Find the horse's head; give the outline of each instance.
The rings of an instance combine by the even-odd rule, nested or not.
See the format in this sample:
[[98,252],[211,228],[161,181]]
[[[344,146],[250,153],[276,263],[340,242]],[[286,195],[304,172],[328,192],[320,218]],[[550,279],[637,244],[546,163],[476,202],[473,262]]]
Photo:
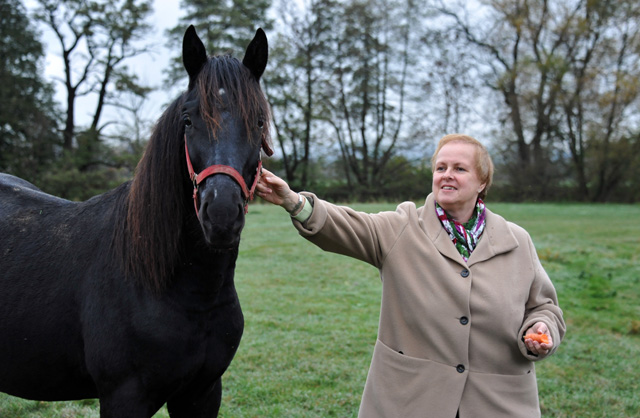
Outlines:
[[271,152],[268,146],[268,129],[269,107],[258,83],[267,63],[268,51],[267,38],[260,28],[247,48],[243,62],[229,56],[207,58],[204,46],[192,25],[186,31],[183,41],[183,62],[189,77],[189,86],[181,112],[181,118],[184,130],[185,154],[189,175],[194,185],[193,195],[195,210],[207,243],[216,248],[232,248],[238,245],[248,202],[253,196],[253,190],[260,174],[261,164],[260,160],[261,146],[269,156]]

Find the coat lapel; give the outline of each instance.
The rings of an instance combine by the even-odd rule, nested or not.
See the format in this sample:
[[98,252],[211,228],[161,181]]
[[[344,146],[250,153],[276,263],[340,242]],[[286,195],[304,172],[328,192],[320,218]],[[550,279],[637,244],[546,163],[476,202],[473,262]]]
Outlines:
[[472,253],[467,263],[469,266],[489,259],[493,257],[513,250],[519,246],[518,242],[508,225],[505,219],[486,208],[486,224],[485,229],[480,239],[476,248]]
[[463,267],[466,267],[466,264],[447,233],[442,226],[435,212],[435,202],[433,194],[429,194],[423,207],[420,216],[426,233],[428,237],[433,243],[439,252],[444,256],[459,264]]
[[429,194],[420,215],[425,232],[442,255],[452,260],[465,267],[487,260],[495,256],[512,250],[519,246],[505,219],[486,208],[486,226],[481,238],[477,246],[466,263],[455,247],[447,233],[442,226],[435,212],[435,203],[433,194]]

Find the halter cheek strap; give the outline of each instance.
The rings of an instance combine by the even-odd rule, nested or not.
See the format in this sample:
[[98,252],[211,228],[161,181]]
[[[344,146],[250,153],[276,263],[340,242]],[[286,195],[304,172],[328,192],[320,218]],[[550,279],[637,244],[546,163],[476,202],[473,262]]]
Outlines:
[[233,167],[225,165],[213,165],[206,168],[199,173],[195,173],[190,159],[186,135],[184,136],[186,160],[190,178],[194,185],[193,194],[194,205],[197,217],[199,216],[198,203],[198,186],[208,177],[217,174],[224,174],[229,176],[235,180],[240,185],[244,198],[244,213],[248,213],[248,202],[253,199],[256,186],[260,178],[262,171],[262,161],[259,160],[254,181],[250,189],[248,187],[241,174]]

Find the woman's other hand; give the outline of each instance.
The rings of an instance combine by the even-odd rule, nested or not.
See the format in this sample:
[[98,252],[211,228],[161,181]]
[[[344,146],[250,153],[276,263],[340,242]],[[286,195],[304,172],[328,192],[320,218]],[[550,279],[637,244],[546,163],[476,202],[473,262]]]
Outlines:
[[[553,347],[553,340],[549,334],[549,330],[546,324],[542,322],[537,322],[530,328],[526,332],[524,341],[527,348],[530,352],[536,355],[544,355],[548,354]],[[547,334],[549,342],[547,343],[541,343],[530,338],[525,338],[529,334]]]
[[290,189],[287,183],[282,179],[271,172],[263,168],[261,177],[256,187],[257,194],[263,199],[273,204],[281,206],[286,210],[290,212],[295,207],[298,202],[298,194]]

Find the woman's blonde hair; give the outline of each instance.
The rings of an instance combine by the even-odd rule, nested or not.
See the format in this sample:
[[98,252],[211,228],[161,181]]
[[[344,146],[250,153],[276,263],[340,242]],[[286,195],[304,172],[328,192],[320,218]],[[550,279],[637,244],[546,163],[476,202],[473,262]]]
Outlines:
[[492,183],[494,170],[494,166],[490,156],[486,148],[477,140],[471,136],[455,133],[453,134],[448,134],[441,138],[431,159],[432,168],[432,172],[434,172],[436,159],[438,154],[444,145],[454,142],[465,143],[473,145],[476,147],[475,159],[476,171],[481,183],[485,183],[485,187],[479,194],[479,198],[484,199]]

